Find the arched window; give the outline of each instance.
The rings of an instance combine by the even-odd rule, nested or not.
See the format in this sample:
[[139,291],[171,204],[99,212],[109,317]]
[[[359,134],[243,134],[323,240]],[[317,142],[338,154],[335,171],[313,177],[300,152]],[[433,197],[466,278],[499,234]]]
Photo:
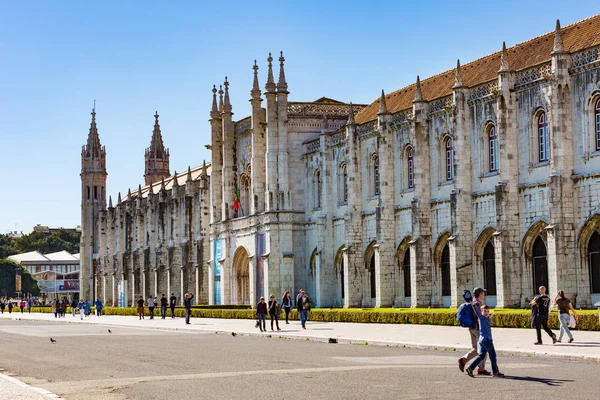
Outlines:
[[589,268],[590,270],[590,275],[591,293],[597,294],[600,293],[600,235],[597,231],[592,234],[588,244]]
[[413,148],[409,146],[406,151],[406,155],[407,165],[406,164],[407,172],[407,188],[412,189],[410,188],[414,188],[414,153]]
[[403,277],[404,293],[405,297],[411,297],[411,284],[410,261],[410,251],[411,250],[407,249],[404,256],[403,263]]
[[348,191],[347,172],[347,168],[345,163],[341,163],[339,167],[338,178],[338,204],[346,204],[348,199]]
[[454,179],[454,156],[453,143],[452,138],[448,137],[444,141],[445,168],[445,175],[446,181],[450,181]]
[[373,186],[373,196],[378,196],[380,193],[380,181],[379,166],[379,162],[378,155],[374,154],[372,157],[372,164],[373,178],[372,182]]
[[486,290],[488,295],[493,296],[497,295],[496,286],[495,257],[494,247],[489,240],[484,249],[483,256],[483,264],[484,282]]
[[87,186],[87,198],[89,201],[90,197],[90,186]]
[[550,289],[548,285],[549,281],[548,276],[547,253],[546,246],[542,238],[538,236],[534,243],[533,248],[532,254],[533,266],[533,285],[534,283],[533,293],[537,295],[539,286],[545,286],[547,290],[547,293],[551,293]]
[[498,169],[498,140],[495,127],[494,125],[490,125],[488,129],[488,142],[489,164],[489,172],[496,172]]
[[539,161],[541,162],[549,160],[549,135],[547,119],[545,112],[541,112],[538,117],[537,126],[538,132],[539,154]]
[[595,131],[596,151],[600,150],[600,98],[599,96],[597,100],[596,100],[594,112],[595,118]]
[[249,176],[243,174],[240,179],[241,185],[241,215],[248,215],[250,214],[251,182]]
[[449,247],[447,243],[442,251],[441,264],[442,286],[442,296],[451,296],[451,290],[450,267],[450,258]]
[[322,188],[321,184],[320,171],[317,169],[314,174],[313,179],[313,188],[314,204],[314,208],[317,209],[321,208],[321,200]]
[[375,298],[376,296],[376,283],[375,260],[375,256],[374,252],[371,256],[370,264],[369,268],[370,278],[370,286],[371,298]]

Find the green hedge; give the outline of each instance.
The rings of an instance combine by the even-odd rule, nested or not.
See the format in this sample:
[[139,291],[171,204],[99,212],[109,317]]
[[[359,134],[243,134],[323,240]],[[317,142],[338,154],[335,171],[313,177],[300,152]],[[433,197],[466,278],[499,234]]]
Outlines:
[[[458,325],[455,316],[456,310],[452,309],[313,309],[309,316],[310,321],[333,322],[375,323],[406,324],[438,325],[453,326]],[[498,309],[492,311],[492,325],[496,327],[523,328],[530,328],[531,320],[531,314],[530,310]],[[192,309],[192,317],[203,318],[248,319],[255,319],[255,310],[244,308],[232,309],[219,309],[203,306]],[[600,331],[600,324],[597,312],[593,311],[578,311],[577,330]],[[122,315],[137,316],[137,308],[104,307],[104,315]],[[549,325],[552,329],[559,330],[559,324],[556,312],[550,312]],[[175,315],[179,317],[185,317],[185,309],[176,307]],[[32,312],[51,312],[49,308],[32,307]],[[290,319],[298,319],[298,314],[296,310],[292,310]],[[160,309],[155,309],[155,315],[160,315]],[[148,308],[145,308],[145,315],[149,315]],[[284,313],[282,312],[280,319],[284,319]]]

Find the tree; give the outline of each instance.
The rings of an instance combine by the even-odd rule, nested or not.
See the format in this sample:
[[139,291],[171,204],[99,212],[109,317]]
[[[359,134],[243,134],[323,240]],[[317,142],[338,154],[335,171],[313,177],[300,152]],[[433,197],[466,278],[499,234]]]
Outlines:
[[17,269],[21,269],[21,274],[22,286],[21,293],[29,293],[33,296],[40,296],[40,291],[37,282],[26,269],[23,268],[18,264],[12,261],[4,259],[0,259],[0,296],[15,297],[15,278]]
[[6,258],[11,255],[17,254],[18,252],[14,245],[13,240],[8,235],[4,235],[0,234],[0,259],[5,258]]
[[53,253],[65,250],[70,253],[75,253],[79,252],[80,235],[75,232],[65,230],[61,230],[46,237],[42,232],[33,232],[17,239],[15,243],[15,247],[19,254],[33,251],[37,251],[43,254]]

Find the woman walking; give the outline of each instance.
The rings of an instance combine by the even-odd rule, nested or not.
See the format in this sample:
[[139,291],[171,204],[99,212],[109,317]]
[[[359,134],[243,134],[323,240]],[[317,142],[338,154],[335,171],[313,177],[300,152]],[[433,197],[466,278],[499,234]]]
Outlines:
[[281,308],[282,306],[285,312],[285,316],[286,324],[289,324],[289,315],[291,311],[292,305],[291,296],[289,291],[286,291],[283,296],[281,302]]
[[271,293],[270,298],[270,299],[268,303],[269,312],[271,325],[271,330],[274,331],[273,322],[275,321],[277,329],[278,331],[282,330],[279,327],[278,321],[279,319],[280,307],[276,300],[275,301],[275,296]]
[[56,299],[55,299],[51,302],[51,306],[52,312],[54,315],[56,319],[57,317],[57,306],[58,304]]
[[565,296],[564,291],[560,290],[554,300],[554,305],[558,307],[560,326],[560,332],[558,337],[557,342],[561,342],[562,337],[565,332],[569,338],[569,343],[572,343],[574,341],[573,336],[568,327],[568,322],[570,318],[570,310],[572,310],[574,318],[579,318],[570,300]]
[[139,316],[139,320],[144,319],[144,301],[143,296],[140,296],[138,301],[137,302],[137,312]]

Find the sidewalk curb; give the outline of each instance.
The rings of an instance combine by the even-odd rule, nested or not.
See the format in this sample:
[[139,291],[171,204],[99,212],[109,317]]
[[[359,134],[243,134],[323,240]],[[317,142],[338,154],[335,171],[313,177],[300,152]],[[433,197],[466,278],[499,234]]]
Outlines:
[[[470,350],[470,348],[463,346],[449,346],[445,344],[427,344],[403,341],[372,341],[353,338],[344,338],[337,337],[337,344],[368,345],[382,347],[391,347],[441,351],[459,353]],[[508,350],[496,349],[497,354],[501,356],[512,356],[529,357],[543,359],[569,361],[580,361],[600,364],[600,357],[595,357],[575,355],[555,354],[551,354],[537,351],[523,350]],[[111,324],[111,323],[81,321],[79,319],[70,321],[62,318],[56,321],[78,324],[99,325],[116,328],[123,327],[133,329],[145,329],[163,331],[181,332],[192,333],[196,332],[200,333],[231,334],[231,331],[227,331],[222,329],[196,329],[192,327],[185,326],[179,327],[163,327],[149,326],[141,327],[130,325]],[[263,334],[256,332],[247,332],[241,331],[236,333],[241,336],[249,336],[267,338],[277,338],[290,340],[298,340],[328,343],[329,338],[305,335],[288,335],[283,332],[275,331],[271,333]],[[38,318],[28,318],[24,319],[0,316],[0,319],[4,319],[28,321],[48,321],[48,319]],[[202,319],[195,318],[194,320],[202,321]]]
[[63,398],[45,389],[37,387],[31,386],[23,382],[18,379],[8,375],[0,373],[0,379],[3,379],[18,386],[35,392],[41,395],[46,398],[51,399],[60,400],[64,400]]

